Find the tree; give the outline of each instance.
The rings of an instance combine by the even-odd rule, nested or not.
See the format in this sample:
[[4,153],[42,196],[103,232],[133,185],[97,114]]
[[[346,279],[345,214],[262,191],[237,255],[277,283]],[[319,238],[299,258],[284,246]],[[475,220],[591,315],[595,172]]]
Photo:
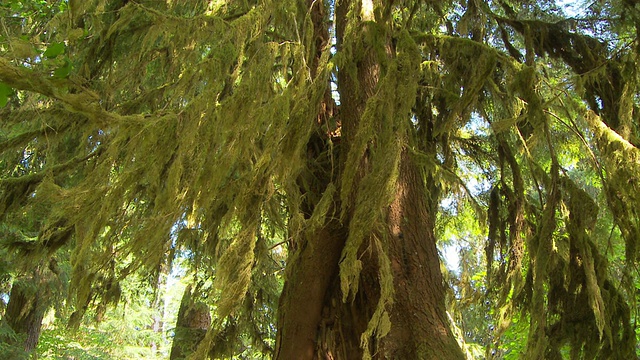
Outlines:
[[[30,280],[30,284],[28,285],[20,282],[14,282],[4,318],[10,328],[17,334],[24,336],[24,338],[19,338],[17,343],[22,344],[25,354],[31,351],[36,347],[40,334],[41,323],[48,304],[42,304],[44,296],[36,289],[43,286],[39,278],[41,276],[36,271],[32,278],[24,280]],[[10,344],[14,342],[12,338],[3,338],[3,342]],[[29,286],[34,285],[30,290]]]
[[[332,1],[159,1],[95,0],[44,4],[12,1],[2,7],[5,23],[0,60],[0,102],[2,119],[0,202],[3,225],[35,234],[9,243],[19,259],[49,259],[64,246],[73,247],[71,285],[74,310],[69,323],[76,326],[90,307],[118,301],[118,282],[136,272],[156,279],[168,256],[185,256],[195,272],[213,277],[206,300],[213,309],[210,327],[193,357],[222,357],[229,349],[282,359],[346,358],[463,359],[468,348],[454,332],[445,301],[447,292],[438,253],[438,225],[448,201],[474,216],[483,232],[486,267],[482,298],[492,310],[497,339],[506,333],[513,318],[529,322],[524,359],[559,358],[568,351],[571,358],[630,358],[635,356],[634,305],[640,219],[635,208],[638,201],[637,49],[638,11],[632,2],[591,3],[583,18],[569,18],[552,1],[444,2],[350,0]],[[461,294],[469,282],[464,273],[453,290]],[[604,223],[611,225],[607,242],[600,231]]]
[[170,355],[170,359],[181,359],[186,357],[197,349],[198,344],[205,336],[211,324],[211,316],[207,304],[194,302],[192,299],[192,289],[188,285],[184,292],[181,302],[177,320],[174,339]]
[[0,325],[3,329],[0,338],[4,345],[0,350],[3,357],[19,359],[24,358],[36,348],[40,337],[42,321],[47,310],[55,304],[60,298],[60,294],[64,286],[61,282],[59,277],[61,270],[58,266],[56,258],[51,258],[47,264],[36,264],[31,271],[26,271],[20,276],[14,279]]

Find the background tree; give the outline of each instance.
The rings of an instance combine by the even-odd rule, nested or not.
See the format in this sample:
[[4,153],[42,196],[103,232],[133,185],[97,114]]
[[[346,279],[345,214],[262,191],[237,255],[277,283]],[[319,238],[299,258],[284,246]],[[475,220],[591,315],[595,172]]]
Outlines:
[[[637,50],[638,8],[626,0],[585,4],[582,15],[570,18],[554,2],[502,1],[185,1],[181,2],[94,0],[61,2],[11,1],[3,6],[0,70],[1,159],[0,204],[2,225],[15,237],[5,237],[4,248],[13,255],[7,272],[21,277],[70,248],[70,326],[79,326],[87,314],[119,301],[125,279],[140,275],[158,288],[163,267],[178,258],[186,259],[199,295],[212,308],[211,326],[192,356],[217,358],[233,353],[282,359],[349,358],[460,359],[476,350],[462,342],[463,337],[486,346],[485,357],[521,355],[501,352],[514,331],[527,331],[527,340],[521,351],[524,358],[631,358],[637,355],[633,321],[637,318],[638,200]],[[461,247],[459,271],[442,273],[436,242]],[[495,329],[490,335],[476,333],[478,323]],[[447,278],[452,289],[447,313]]]
[[192,290],[189,285],[185,290],[181,302],[177,319],[174,339],[170,355],[170,359],[180,359],[185,358],[196,350],[198,345],[205,336],[211,324],[211,318],[210,311],[207,304],[194,301],[192,297]]

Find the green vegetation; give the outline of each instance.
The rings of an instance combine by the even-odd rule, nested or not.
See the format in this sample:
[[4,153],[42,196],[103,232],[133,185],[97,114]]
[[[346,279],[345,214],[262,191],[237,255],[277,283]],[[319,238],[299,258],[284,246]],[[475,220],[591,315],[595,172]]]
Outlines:
[[383,1],[379,0],[219,0],[7,0],[0,3],[0,359],[325,359],[630,359],[639,356],[640,166],[640,6],[629,0],[583,1],[570,10],[554,0]]

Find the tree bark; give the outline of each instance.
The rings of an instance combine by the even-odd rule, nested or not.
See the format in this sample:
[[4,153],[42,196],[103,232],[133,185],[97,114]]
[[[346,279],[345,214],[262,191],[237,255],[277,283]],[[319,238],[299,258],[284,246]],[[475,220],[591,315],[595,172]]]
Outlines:
[[323,310],[326,306],[325,297],[329,286],[336,277],[338,272],[338,263],[344,242],[344,236],[335,229],[325,228],[304,241],[298,256],[287,265],[287,279],[280,299],[279,310],[279,319],[275,359],[316,359],[318,330],[323,319]]
[[426,190],[418,169],[405,151],[402,156],[399,181],[395,200],[390,207],[389,220],[391,239],[389,250],[394,275],[395,301],[390,315],[392,326],[390,333],[383,340],[380,351],[382,358],[405,359],[463,359],[464,356],[450,328],[445,306],[445,291],[436,244],[434,229],[434,216],[428,212],[425,197]]

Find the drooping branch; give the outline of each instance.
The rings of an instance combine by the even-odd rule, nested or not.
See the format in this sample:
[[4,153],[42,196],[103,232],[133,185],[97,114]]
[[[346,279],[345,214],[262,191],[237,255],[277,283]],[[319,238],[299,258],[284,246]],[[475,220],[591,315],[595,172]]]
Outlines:
[[[47,96],[47,97],[61,101],[66,106],[69,111],[81,114],[101,125],[123,123],[143,122],[146,120],[144,115],[140,114],[132,115],[122,115],[104,110],[100,104],[100,97],[94,92],[86,88],[79,89],[69,82],[57,80],[52,78],[45,77],[38,73],[26,68],[12,65],[10,61],[0,57],[0,80],[10,86],[18,90],[23,90]],[[72,87],[80,91],[77,93],[69,93],[65,89]]]

